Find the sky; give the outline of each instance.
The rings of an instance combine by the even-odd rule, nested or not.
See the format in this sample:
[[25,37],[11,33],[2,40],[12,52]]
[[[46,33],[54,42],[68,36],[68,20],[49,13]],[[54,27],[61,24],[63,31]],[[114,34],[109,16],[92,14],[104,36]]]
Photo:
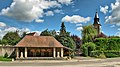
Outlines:
[[13,32],[17,30],[18,31],[21,33],[25,31],[28,32],[35,32],[40,33],[46,29],[50,30],[54,30],[58,31],[60,30],[61,22],[65,22],[66,29],[69,33],[70,31],[72,36],[74,34],[79,36],[79,37],[83,36],[81,35],[81,31],[84,29],[81,27],[91,24],[93,24],[94,20],[95,12],[97,11],[99,15],[101,27],[101,32],[102,32],[108,36],[120,36],[120,0],[0,0],[0,40],[7,32],[12,31],[14,31]]

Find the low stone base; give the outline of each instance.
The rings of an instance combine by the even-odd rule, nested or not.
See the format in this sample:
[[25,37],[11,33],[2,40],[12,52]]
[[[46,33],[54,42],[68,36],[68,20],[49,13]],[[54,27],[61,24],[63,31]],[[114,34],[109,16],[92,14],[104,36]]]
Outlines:
[[60,58],[59,56],[59,58],[55,57],[57,58],[49,57],[28,57],[26,58],[16,58],[16,60],[66,60],[64,58]]

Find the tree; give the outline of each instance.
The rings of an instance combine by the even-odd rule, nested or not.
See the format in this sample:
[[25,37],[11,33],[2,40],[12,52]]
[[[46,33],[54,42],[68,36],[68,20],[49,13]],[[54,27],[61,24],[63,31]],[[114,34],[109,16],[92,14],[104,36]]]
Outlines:
[[64,22],[62,22],[60,32],[60,36],[66,36],[66,28],[64,24]]
[[85,56],[90,56],[91,51],[97,50],[96,49],[96,44],[95,44],[92,42],[88,42],[86,43],[81,46],[82,54]]
[[2,42],[2,44],[9,45],[16,45],[16,42],[17,44],[20,40],[21,39],[17,32],[9,32],[3,37]]
[[55,36],[55,37],[62,45],[70,48],[74,50],[75,50],[76,46],[74,41],[70,35],[70,32],[66,32],[66,28],[64,22],[62,22],[60,32],[60,34]]
[[46,30],[42,31],[40,35],[41,36],[52,36],[52,33],[51,35],[50,30],[49,32],[47,28]]
[[59,36],[59,35],[55,37],[62,45],[72,49],[75,50],[76,46],[74,41],[71,37],[63,36]]
[[28,34],[25,32],[23,32],[22,37],[23,38]]
[[93,25],[88,25],[90,26],[84,26],[83,28],[82,35],[82,39],[83,43],[89,42],[93,42],[93,39],[97,36],[97,32],[96,29],[94,29]]
[[71,36],[74,41],[76,44],[76,49],[80,49],[81,43],[82,45],[82,41],[77,35],[73,35]]

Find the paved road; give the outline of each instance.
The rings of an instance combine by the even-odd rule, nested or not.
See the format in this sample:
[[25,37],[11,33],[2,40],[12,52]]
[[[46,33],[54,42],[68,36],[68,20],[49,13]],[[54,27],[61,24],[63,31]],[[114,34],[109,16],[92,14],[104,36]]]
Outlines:
[[27,61],[21,61],[7,62],[0,62],[0,67],[4,67],[2,66],[9,67],[14,67],[12,66],[19,67],[120,67],[120,58],[105,59],[99,59],[91,58],[79,57],[74,58],[76,59],[68,60],[41,60]]

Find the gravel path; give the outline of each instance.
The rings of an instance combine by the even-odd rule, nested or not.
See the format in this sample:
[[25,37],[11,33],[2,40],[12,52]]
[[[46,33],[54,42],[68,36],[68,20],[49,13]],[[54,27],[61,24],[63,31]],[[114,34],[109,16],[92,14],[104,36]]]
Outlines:
[[2,66],[7,67],[14,67],[12,66],[19,67],[120,67],[120,58],[116,58],[104,59],[88,58],[90,57],[87,58],[83,57],[77,57],[71,60],[37,60],[29,61],[31,60],[27,61],[21,61],[7,62],[0,62],[0,67],[4,67]]

